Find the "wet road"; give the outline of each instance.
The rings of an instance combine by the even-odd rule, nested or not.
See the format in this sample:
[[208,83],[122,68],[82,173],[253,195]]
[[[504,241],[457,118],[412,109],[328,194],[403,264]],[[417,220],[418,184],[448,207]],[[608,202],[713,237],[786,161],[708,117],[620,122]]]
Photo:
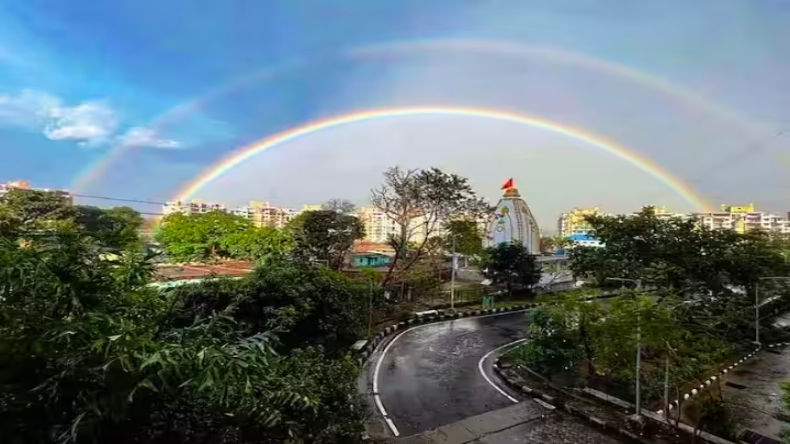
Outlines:
[[[528,324],[527,313],[521,312],[485,317],[463,319],[421,326],[405,331],[386,347],[382,358],[381,352],[372,358],[378,368],[378,389],[380,400],[400,436],[407,436],[493,410],[513,405],[513,401],[495,389],[479,371],[479,362],[486,354],[499,347],[525,337]],[[490,370],[491,359],[487,359],[482,366],[489,378],[495,379]],[[517,395],[508,392],[508,396],[518,399]],[[499,380],[494,381],[505,390]]]

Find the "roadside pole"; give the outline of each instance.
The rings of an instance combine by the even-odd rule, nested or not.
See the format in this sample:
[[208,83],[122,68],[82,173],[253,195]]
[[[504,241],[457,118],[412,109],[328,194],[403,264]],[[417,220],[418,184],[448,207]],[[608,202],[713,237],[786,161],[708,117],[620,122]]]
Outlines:
[[[637,419],[641,419],[641,383],[640,379],[641,363],[641,353],[642,349],[641,344],[641,313],[637,310],[637,321],[636,344],[637,351],[636,352],[636,365],[635,388],[635,409],[636,411],[635,416]],[[636,288],[637,294],[642,292],[642,279],[616,278],[607,278],[607,280],[626,282],[632,282],[636,284]]]
[[456,244],[456,237],[454,234],[452,237],[452,259],[450,299],[450,310],[454,311],[455,285],[455,280],[457,263]]

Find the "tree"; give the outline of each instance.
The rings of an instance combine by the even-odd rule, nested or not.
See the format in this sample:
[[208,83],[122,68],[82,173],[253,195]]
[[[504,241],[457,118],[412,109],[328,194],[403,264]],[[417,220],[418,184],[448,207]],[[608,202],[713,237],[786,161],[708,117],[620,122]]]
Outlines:
[[[366,298],[344,277],[325,270],[284,262],[264,268],[251,280],[232,280],[193,286],[203,290],[203,302],[215,309],[197,313],[193,304],[196,290],[159,291],[147,285],[153,267],[146,256],[130,250],[116,260],[110,260],[101,252],[106,248],[70,220],[59,221],[24,248],[9,238],[0,239],[0,376],[0,433],[8,443],[83,443],[96,442],[165,444],[175,442],[216,443],[355,443],[362,433],[363,410],[356,390],[357,364],[343,352],[365,323]],[[282,342],[270,330],[283,332]]]
[[490,249],[486,257],[486,262],[482,265],[487,269],[486,274],[495,284],[506,284],[511,295],[514,282],[518,283],[526,287],[530,287],[538,283],[541,277],[541,272],[535,259],[523,245],[512,243],[501,243]]
[[568,321],[561,310],[543,308],[533,312],[527,335],[528,340],[524,346],[519,349],[519,357],[526,361],[527,365],[533,366],[550,380],[553,374],[566,370],[575,370],[580,355],[578,346],[575,342],[572,328],[568,325]]
[[480,255],[483,249],[483,235],[479,225],[476,220],[465,220],[453,220],[445,223],[445,229],[446,233],[442,238],[442,245],[446,251],[454,251],[468,257],[476,257]]
[[228,257],[228,252],[222,248],[227,245],[226,239],[230,236],[248,231],[253,228],[251,222],[243,217],[219,211],[214,211],[207,213],[186,215],[179,213],[170,214],[164,217],[155,238],[161,243],[169,257],[176,260],[186,261],[193,260],[205,260],[216,257]]
[[220,242],[222,250],[226,251],[229,256],[234,258],[255,261],[261,261],[285,257],[293,252],[294,246],[294,240],[290,232],[270,227],[263,227],[259,228],[252,228],[242,231],[230,234],[221,238]]
[[356,210],[356,206],[352,203],[348,201],[343,199],[339,199],[335,198],[330,200],[326,202],[321,206],[321,210],[331,211],[335,211],[342,214],[349,215],[353,215]]
[[464,218],[474,220],[490,212],[490,206],[477,196],[466,178],[450,173],[446,173],[437,168],[404,170],[398,167],[392,167],[384,172],[384,183],[371,191],[371,203],[395,223],[399,232],[389,240],[396,253],[381,284],[387,286],[396,271],[405,272],[426,254],[426,245],[429,240],[437,235],[444,222]]
[[48,224],[54,221],[70,220],[74,218],[75,212],[70,200],[64,193],[23,189],[10,189],[0,200],[0,235],[11,237],[21,236],[48,228]]
[[357,217],[330,210],[306,211],[296,217],[289,226],[289,230],[292,234],[295,242],[295,254],[305,260],[326,262],[327,266],[336,270],[342,269],[347,254],[352,250],[354,240],[364,238],[364,227]]
[[92,206],[79,205],[74,207],[76,222],[106,247],[114,249],[122,249],[133,248],[140,244],[140,230],[144,224],[144,220],[140,213],[129,207],[116,207],[105,209]]

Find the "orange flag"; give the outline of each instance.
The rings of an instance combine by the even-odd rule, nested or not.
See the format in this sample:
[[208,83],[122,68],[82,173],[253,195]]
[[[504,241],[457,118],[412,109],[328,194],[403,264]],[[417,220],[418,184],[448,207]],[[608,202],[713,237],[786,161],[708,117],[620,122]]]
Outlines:
[[504,190],[511,189],[509,188],[514,188],[514,182],[512,178],[509,178],[502,187],[501,189]]

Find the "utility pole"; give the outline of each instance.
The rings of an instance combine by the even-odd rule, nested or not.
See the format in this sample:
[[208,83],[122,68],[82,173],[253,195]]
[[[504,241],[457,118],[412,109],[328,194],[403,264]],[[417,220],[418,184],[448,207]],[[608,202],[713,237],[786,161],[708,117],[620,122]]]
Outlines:
[[[636,352],[636,365],[635,388],[635,407],[636,411],[635,416],[637,419],[641,419],[641,383],[640,379],[641,361],[641,315],[639,311],[637,311],[637,321],[636,344],[637,351]],[[607,278],[607,280],[626,282],[631,282],[635,283],[637,293],[641,293],[642,287],[642,279],[614,278]]]
[[371,277],[370,281],[369,296],[369,304],[368,335],[369,339],[372,335],[373,311],[373,296],[374,290],[373,280]]
[[452,259],[451,282],[451,290],[450,294],[451,304],[450,310],[454,312],[455,284],[455,279],[457,262],[456,249],[456,235],[452,235]]
[[664,412],[665,418],[669,419],[669,368],[670,362],[669,355],[671,351],[675,351],[670,346],[668,341],[666,341],[667,351],[665,358],[665,367],[664,390]]

